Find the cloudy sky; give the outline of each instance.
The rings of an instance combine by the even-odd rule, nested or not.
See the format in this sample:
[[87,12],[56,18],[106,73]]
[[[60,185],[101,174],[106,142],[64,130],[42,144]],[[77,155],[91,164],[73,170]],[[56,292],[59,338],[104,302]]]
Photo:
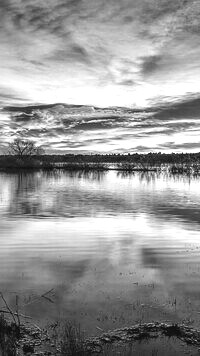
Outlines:
[[0,149],[2,153],[6,143],[16,137],[20,136],[34,140],[38,144],[44,146],[47,152],[103,152],[200,151],[200,35],[200,0],[0,0],[0,66],[1,70],[0,93]]

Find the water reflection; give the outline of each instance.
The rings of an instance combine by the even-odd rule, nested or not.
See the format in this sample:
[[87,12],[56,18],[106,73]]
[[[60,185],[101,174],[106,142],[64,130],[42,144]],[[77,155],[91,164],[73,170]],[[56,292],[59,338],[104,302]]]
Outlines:
[[[17,215],[22,218],[26,215],[31,216],[35,218],[39,217],[66,216],[70,217],[83,216],[92,216],[98,214],[105,215],[128,214],[137,215],[142,211],[162,218],[167,215],[173,219],[176,217],[188,221],[199,222],[199,197],[197,187],[198,181],[192,181],[192,189],[190,186],[190,178],[174,178],[170,179],[152,172],[139,174],[135,173],[131,175],[123,172],[117,173],[106,174],[102,172],[68,172],[53,172],[32,173],[31,172],[8,175],[9,174],[1,174],[0,179],[1,186],[0,187],[1,201],[0,208],[2,214],[6,214],[11,217]],[[85,209],[87,205],[90,209]]]
[[[199,273],[200,265],[199,247],[199,205],[200,201],[199,188],[199,180],[182,176],[174,177],[153,173],[137,173],[126,175],[114,172],[57,172],[29,172],[10,174],[0,173],[0,289],[7,293],[11,303],[15,296],[11,292],[20,294],[24,300],[22,305],[28,313],[41,319],[58,317],[58,314],[79,319],[92,330],[97,323],[105,329],[131,323],[135,320],[169,319],[176,320],[192,317],[198,323],[198,296],[200,292]],[[25,304],[29,300],[54,287],[54,304],[49,306],[43,301]]]

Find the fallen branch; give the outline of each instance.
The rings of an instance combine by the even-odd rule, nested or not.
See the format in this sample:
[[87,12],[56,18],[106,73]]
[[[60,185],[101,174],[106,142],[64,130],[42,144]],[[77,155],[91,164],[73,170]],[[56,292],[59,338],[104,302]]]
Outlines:
[[[19,315],[18,316],[29,319],[33,319],[31,318],[33,317],[29,316],[15,312],[13,312],[14,317],[15,316]],[[0,313],[10,314],[10,311],[6,310],[0,310]]]

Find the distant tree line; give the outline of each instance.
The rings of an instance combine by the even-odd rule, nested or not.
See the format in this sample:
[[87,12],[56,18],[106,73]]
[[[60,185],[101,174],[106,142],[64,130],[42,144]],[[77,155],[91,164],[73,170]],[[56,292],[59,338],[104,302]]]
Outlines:
[[34,153],[30,155],[13,155],[9,154],[5,155],[0,155],[0,163],[5,160],[10,158],[14,161],[18,159],[25,160],[29,159],[33,159],[54,164],[55,163],[64,163],[68,162],[73,163],[118,163],[143,164],[147,164],[153,166],[158,166],[164,164],[187,164],[200,163],[200,153],[175,153],[167,154],[158,152],[160,153],[154,153],[142,154],[138,153],[130,154],[71,154],[62,154],[64,155],[57,154],[55,155]]
[[139,163],[149,164],[153,166],[164,164],[175,164],[173,163],[182,164],[187,164],[200,162],[200,153],[167,153],[169,154],[158,152],[160,153],[150,153],[144,154],[137,153],[129,154],[65,154],[59,155],[61,154],[52,155],[48,154],[44,154],[41,156],[35,155],[39,158],[44,161],[48,161],[53,163],[56,162],[79,162],[114,163],[126,162],[138,164]]
[[170,153],[152,152],[145,154],[141,153],[115,154],[114,153],[106,154],[46,154],[42,147],[38,147],[33,141],[20,139],[16,139],[8,145],[6,154],[0,156],[0,168],[47,168],[51,169],[60,166],[71,169],[80,167],[84,169],[94,167],[104,169],[108,168],[108,164],[114,164],[119,168],[129,170],[136,168],[147,169],[153,167],[157,168],[163,165],[169,165],[173,166],[175,171],[178,169],[176,167],[198,167],[198,171],[200,171],[200,152],[196,153]]

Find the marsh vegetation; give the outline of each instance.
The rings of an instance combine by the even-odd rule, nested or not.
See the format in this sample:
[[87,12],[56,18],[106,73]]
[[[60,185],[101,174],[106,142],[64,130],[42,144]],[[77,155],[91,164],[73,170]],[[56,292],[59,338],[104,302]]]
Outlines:
[[170,154],[157,153],[139,154],[106,154],[102,155],[98,154],[89,155],[73,154],[57,155],[35,154],[36,150],[30,155],[25,154],[21,155],[17,154],[13,155],[0,155],[0,170],[25,169],[40,169],[51,170],[55,169],[76,170],[100,170],[105,171],[111,169],[113,169],[130,172],[135,171],[168,171],[174,174],[200,174],[200,153]]

